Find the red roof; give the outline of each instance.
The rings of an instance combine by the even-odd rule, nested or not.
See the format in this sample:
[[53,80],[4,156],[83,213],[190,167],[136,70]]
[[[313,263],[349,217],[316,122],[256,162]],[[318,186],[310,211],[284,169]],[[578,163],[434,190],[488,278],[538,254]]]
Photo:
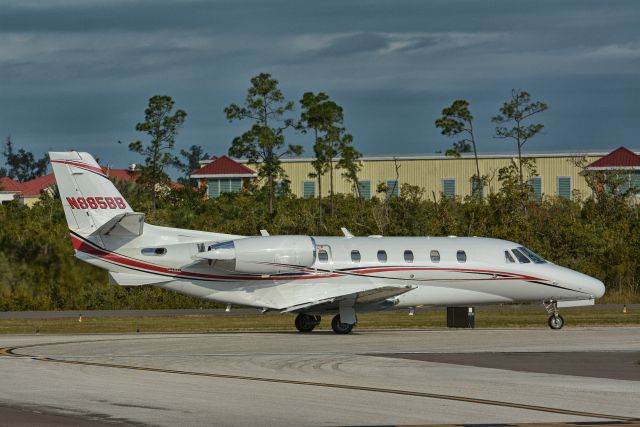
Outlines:
[[[55,185],[56,183],[54,174],[48,174],[23,183],[14,181],[9,178],[0,178],[0,191],[12,191],[19,192],[21,196],[25,196],[29,197],[38,196],[46,189]],[[132,172],[127,169],[109,169],[102,167],[105,174],[112,179],[123,181],[131,181],[135,182],[140,176],[140,171],[136,171]],[[170,187],[178,189],[184,186],[181,184],[172,182]]]
[[212,157],[212,161],[199,169],[191,172],[190,176],[193,178],[204,177],[214,175],[255,176],[256,172],[244,165],[235,161],[227,156],[224,155],[218,158]]
[[21,191],[21,183],[15,181],[8,177],[3,177],[1,178],[0,179],[0,191],[11,192],[17,192]]
[[619,168],[640,168],[640,157],[630,150],[624,147],[620,147],[586,167],[589,169],[596,169]]
[[25,182],[21,184],[22,196],[39,196],[41,192],[55,184],[55,178],[53,174],[49,174]]
[[127,169],[114,169],[102,167],[103,172],[109,177],[114,179],[122,181],[131,181],[136,182],[141,175],[141,171],[131,171]]

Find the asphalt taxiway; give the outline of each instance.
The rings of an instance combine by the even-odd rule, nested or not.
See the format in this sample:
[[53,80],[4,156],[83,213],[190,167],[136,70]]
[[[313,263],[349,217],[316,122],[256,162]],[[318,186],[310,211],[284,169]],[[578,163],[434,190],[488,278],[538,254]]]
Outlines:
[[260,333],[94,335],[17,335],[0,337],[0,425],[6,420],[50,419],[58,425],[89,423],[140,425],[361,425],[580,423],[636,423],[640,415],[640,328],[568,328],[557,332],[546,329],[493,330],[361,331],[342,337],[325,330],[304,334],[290,332]]

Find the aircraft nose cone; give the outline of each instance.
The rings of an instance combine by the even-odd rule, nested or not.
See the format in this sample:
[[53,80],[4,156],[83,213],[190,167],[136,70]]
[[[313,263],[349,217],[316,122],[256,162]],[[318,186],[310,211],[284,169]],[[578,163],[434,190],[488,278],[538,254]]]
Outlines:
[[587,289],[588,287],[589,291],[595,298],[599,298],[603,296],[605,292],[605,287],[602,281],[599,280],[594,278],[590,277],[589,283],[587,285]]

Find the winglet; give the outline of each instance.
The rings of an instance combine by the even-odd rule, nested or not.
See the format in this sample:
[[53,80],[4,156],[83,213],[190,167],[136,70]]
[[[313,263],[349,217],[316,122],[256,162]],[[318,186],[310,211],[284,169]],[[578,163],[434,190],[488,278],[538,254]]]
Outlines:
[[354,237],[352,233],[346,228],[345,227],[341,227],[341,230],[346,238],[350,238]]

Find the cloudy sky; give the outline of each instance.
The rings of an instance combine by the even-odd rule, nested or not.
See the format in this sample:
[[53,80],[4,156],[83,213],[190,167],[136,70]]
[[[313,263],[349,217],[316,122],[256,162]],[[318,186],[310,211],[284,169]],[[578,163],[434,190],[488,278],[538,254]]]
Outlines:
[[[513,145],[494,138],[490,119],[513,88],[522,88],[551,107],[538,118],[545,126],[544,132],[528,143],[528,151],[556,151],[609,150],[620,145],[640,149],[640,1],[590,1],[436,0],[428,1],[298,1],[32,0],[3,0],[0,9],[0,136],[11,135],[16,145],[39,153],[49,150],[88,150],[116,168],[138,158],[117,141],[129,142],[139,138],[134,129],[151,95],[168,94],[189,114],[176,143],[179,148],[200,144],[211,154],[225,154],[231,142],[248,124],[229,124],[222,113],[226,104],[243,101],[251,77],[264,70],[277,78],[286,97],[297,102],[304,91],[324,91],[345,108],[346,127],[354,136],[355,145],[365,154],[431,154],[451,145],[432,124],[442,108],[458,97],[469,100],[476,122],[480,152],[515,152]],[[288,140],[309,146],[309,137],[291,133]]]

